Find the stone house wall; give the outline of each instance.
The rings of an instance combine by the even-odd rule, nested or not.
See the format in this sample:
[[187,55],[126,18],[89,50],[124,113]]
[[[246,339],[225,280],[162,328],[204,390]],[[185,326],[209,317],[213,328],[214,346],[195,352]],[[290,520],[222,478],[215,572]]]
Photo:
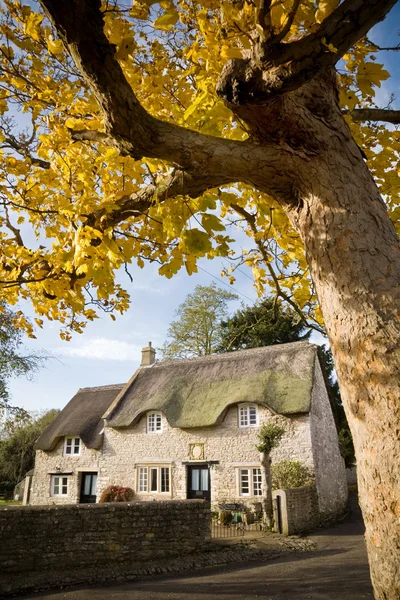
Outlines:
[[[192,443],[204,444],[204,461],[218,461],[210,470],[212,495],[211,502],[235,501],[251,504],[260,500],[257,496],[240,497],[238,489],[238,473],[240,467],[260,467],[259,453],[256,449],[258,427],[240,428],[238,424],[238,406],[231,406],[221,424],[213,427],[185,430],[171,427],[164,416],[162,433],[147,434],[145,414],[134,427],[117,429],[105,427],[103,447],[100,451],[83,449],[79,457],[64,457],[62,441],[53,452],[37,452],[32,504],[74,503],[79,501],[80,472],[85,471],[98,471],[97,492],[98,498],[103,489],[111,484],[128,486],[135,490],[137,500],[160,500],[185,499],[187,495],[187,468],[185,463],[197,464],[190,460],[189,448]],[[259,425],[272,418],[284,426],[286,432],[278,448],[272,452],[272,461],[277,462],[284,459],[301,461],[313,471],[314,467],[308,414],[291,417],[275,416],[265,407],[259,406]],[[137,492],[137,466],[169,466],[171,471],[170,494],[141,494]],[[50,497],[50,474],[57,469],[70,473],[71,485],[67,497]]]
[[315,362],[314,384],[312,393],[310,419],[313,453],[315,469],[315,480],[318,498],[319,509],[321,517],[331,518],[343,513],[347,502],[348,488],[346,478],[345,464],[340,452],[336,427],[321,367],[317,356]]
[[[118,429],[106,428],[101,465],[100,488],[106,487],[109,483],[126,485],[133,488],[141,500],[159,499],[163,494],[152,495],[138,493],[137,470],[138,465],[171,465],[171,493],[165,498],[186,499],[187,491],[186,463],[197,464],[190,460],[189,449],[191,443],[204,444],[204,461],[218,461],[211,469],[211,504],[227,500],[248,503],[260,500],[257,496],[240,497],[238,489],[238,471],[240,467],[260,467],[259,452],[256,450],[258,427],[238,427],[238,406],[231,406],[220,426],[186,430],[171,427],[163,416],[163,432],[149,435],[146,431],[146,416],[143,416],[137,424],[131,428]],[[278,449],[274,451],[273,460],[277,461],[285,459],[300,460],[313,470],[313,461],[308,420],[307,415],[291,419],[280,416],[273,418],[284,425],[286,433]],[[272,412],[259,405],[259,416],[260,424],[272,418]]]
[[0,511],[0,595],[41,587],[67,585],[115,578],[119,575],[129,575],[139,563],[187,555],[204,550],[210,542],[210,509],[204,501],[191,500],[184,502],[100,504],[93,505],[34,507],[11,507]]
[[[86,472],[99,472],[102,452],[94,449],[88,449],[81,440],[81,451],[79,456],[64,456],[64,439],[61,439],[58,443],[54,450],[47,452],[40,450],[36,451],[34,472],[32,484],[31,495],[29,504],[34,505],[47,504],[69,504],[79,502],[80,496],[81,473]],[[51,475],[58,473],[69,473],[68,495],[64,496],[51,496]]]

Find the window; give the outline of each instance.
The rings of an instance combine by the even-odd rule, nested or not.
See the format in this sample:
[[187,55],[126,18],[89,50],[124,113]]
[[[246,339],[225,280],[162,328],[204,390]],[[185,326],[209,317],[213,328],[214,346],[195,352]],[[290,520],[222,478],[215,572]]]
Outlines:
[[76,455],[74,456],[80,455],[81,445],[81,441],[79,437],[66,437],[65,440],[64,451],[64,455]]
[[260,468],[247,468],[245,469],[239,469],[239,495],[242,496],[262,496],[262,474]]
[[154,433],[161,432],[162,430],[162,417],[161,413],[157,412],[152,412],[148,414],[147,419],[147,432],[150,433]]
[[239,405],[239,426],[241,427],[258,426],[258,411],[256,405]]
[[138,483],[137,488],[139,493],[169,493],[170,489],[170,468],[168,467],[153,466],[149,467],[143,466],[145,467],[138,467]]
[[51,481],[51,496],[63,496],[68,495],[68,476],[63,476],[53,475]]

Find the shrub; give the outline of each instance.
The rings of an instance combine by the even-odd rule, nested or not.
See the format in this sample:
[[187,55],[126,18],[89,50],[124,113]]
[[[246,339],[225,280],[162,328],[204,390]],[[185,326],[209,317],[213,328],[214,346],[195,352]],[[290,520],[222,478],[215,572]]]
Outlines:
[[233,516],[231,512],[230,511],[222,510],[219,513],[219,517],[221,525],[228,525],[232,522]]
[[295,461],[285,460],[271,465],[272,483],[273,489],[283,489],[296,488],[313,484],[313,475],[303,463]]
[[110,485],[103,491],[100,498],[99,503],[120,502],[127,502],[132,501],[134,497],[134,493],[132,488],[115,485]]

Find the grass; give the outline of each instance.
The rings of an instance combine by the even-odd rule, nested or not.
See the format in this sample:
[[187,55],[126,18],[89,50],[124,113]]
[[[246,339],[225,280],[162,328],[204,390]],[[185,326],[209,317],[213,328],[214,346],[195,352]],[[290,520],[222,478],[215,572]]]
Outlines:
[[0,500],[0,509],[8,506],[15,505],[22,505],[22,502],[13,500]]

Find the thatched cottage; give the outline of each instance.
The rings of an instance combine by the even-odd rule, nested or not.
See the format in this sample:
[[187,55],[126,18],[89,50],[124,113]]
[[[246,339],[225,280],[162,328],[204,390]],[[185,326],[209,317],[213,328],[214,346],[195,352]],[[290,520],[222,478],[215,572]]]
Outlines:
[[143,349],[142,364],[127,384],[80,389],[36,442],[36,460],[30,496],[31,504],[95,502],[104,488],[111,484],[132,487],[138,500],[204,498],[215,504],[223,501],[253,503],[260,499],[263,476],[256,444],[260,425],[272,419],[284,425],[285,434],[272,456],[274,462],[285,459],[301,461],[314,473],[320,513],[327,517],[341,512],[346,502],[347,490],[344,464],[339,451],[337,434],[316,346],[305,342],[280,345],[191,359],[155,362],[155,352],[151,345]]

